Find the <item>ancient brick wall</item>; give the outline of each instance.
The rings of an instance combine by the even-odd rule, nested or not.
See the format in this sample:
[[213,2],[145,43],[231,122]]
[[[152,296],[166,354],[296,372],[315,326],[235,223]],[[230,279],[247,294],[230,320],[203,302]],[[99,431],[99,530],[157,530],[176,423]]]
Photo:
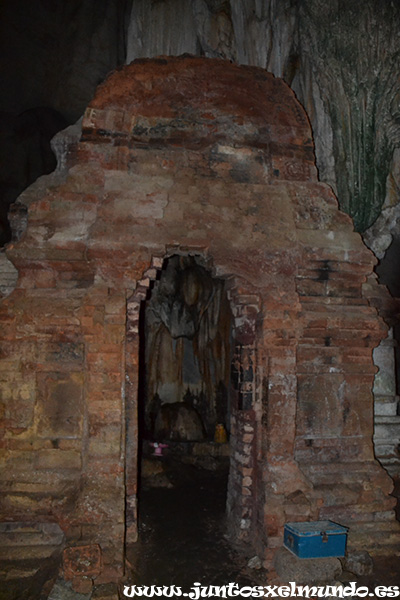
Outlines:
[[[276,548],[281,545],[284,521],[331,517],[340,522],[356,524],[349,537],[354,547],[372,547],[372,532],[380,550],[398,541],[390,480],[372,457],[372,349],[385,336],[385,326],[363,295],[362,285],[373,266],[372,258],[328,188],[317,181],[310,130],[306,117],[287,85],[260,69],[241,67],[217,60],[193,58],[163,59],[136,62],[114,73],[101,87],[84,115],[82,140],[70,148],[64,172],[44,180],[24,196],[29,208],[28,228],[19,242],[8,245],[7,255],[20,273],[16,289],[0,305],[2,328],[3,471],[1,485],[4,520],[57,521],[66,535],[65,577],[93,579],[98,583],[118,578],[123,572],[124,542],[136,540],[137,443],[137,406],[140,305],[165,258],[179,253],[203,257],[217,277],[225,279],[234,320],[235,363],[240,376],[232,387],[233,414],[232,456],[228,502],[232,530],[239,538],[251,540],[270,565]],[[86,574],[77,567],[89,563]]]

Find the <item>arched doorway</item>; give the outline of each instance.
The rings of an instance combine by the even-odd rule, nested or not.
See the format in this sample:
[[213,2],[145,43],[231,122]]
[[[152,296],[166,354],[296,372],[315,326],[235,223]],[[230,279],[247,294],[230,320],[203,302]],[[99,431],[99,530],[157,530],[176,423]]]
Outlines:
[[137,508],[142,456],[150,458],[161,454],[184,458],[185,463],[226,462],[229,476],[226,504],[230,536],[235,539],[255,541],[254,533],[258,517],[254,501],[258,475],[257,468],[260,420],[261,386],[257,382],[256,323],[260,309],[259,299],[249,293],[244,284],[231,277],[217,277],[209,259],[201,254],[175,251],[164,258],[154,258],[151,266],[144,274],[127,306],[126,375],[126,544],[136,542],[138,533]]
[[228,393],[231,357],[231,334],[232,316],[223,280],[213,277],[201,257],[174,255],[166,259],[144,308],[140,343],[144,346],[141,358],[139,388],[139,410],[141,417],[141,434],[144,442],[168,444],[169,451],[195,453],[197,444],[213,444],[216,438],[222,441],[225,432],[230,432],[230,410]]

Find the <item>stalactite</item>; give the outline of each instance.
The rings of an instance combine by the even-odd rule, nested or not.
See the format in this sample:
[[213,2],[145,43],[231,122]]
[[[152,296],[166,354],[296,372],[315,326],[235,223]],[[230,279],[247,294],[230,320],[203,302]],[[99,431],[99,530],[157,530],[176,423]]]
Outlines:
[[[225,294],[224,281],[211,278],[210,273],[193,258],[176,256],[169,259],[160,280],[154,289],[146,311],[146,365],[147,377],[146,422],[149,424],[157,404],[183,402],[187,405],[191,403],[203,419],[203,424],[209,436],[213,435],[217,417],[227,422],[226,407],[226,394],[229,382],[230,364],[230,345],[231,315],[229,303]],[[217,402],[224,405],[217,407]]]

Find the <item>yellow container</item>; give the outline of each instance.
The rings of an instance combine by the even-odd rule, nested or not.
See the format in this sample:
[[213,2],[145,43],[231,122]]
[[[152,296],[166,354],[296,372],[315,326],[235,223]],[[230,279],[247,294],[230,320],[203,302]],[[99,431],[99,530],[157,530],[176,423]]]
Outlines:
[[227,441],[227,433],[223,424],[217,424],[215,430],[214,441],[217,443],[226,443]]

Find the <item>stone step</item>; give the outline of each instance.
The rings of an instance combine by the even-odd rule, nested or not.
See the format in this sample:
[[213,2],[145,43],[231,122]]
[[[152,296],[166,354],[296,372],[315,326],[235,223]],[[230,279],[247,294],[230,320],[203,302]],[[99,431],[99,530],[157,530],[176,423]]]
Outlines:
[[57,523],[5,522],[0,524],[0,590],[6,586],[21,585],[25,581],[35,581],[54,563],[54,559],[58,559],[64,542],[64,534]]
[[394,417],[398,416],[398,411],[400,404],[400,396],[388,396],[390,397],[382,396],[378,396],[374,395],[374,410],[375,418],[385,417]]
[[56,552],[60,550],[60,545],[34,545],[24,546],[20,545],[16,546],[0,547],[0,560],[4,564],[5,561],[10,562],[17,562],[21,561],[26,562],[31,561],[44,560],[53,556]]
[[307,464],[302,462],[300,466],[310,480],[316,487],[326,485],[334,486],[341,485],[350,485],[361,484],[366,481],[375,481],[376,487],[380,486],[385,479],[388,479],[384,471],[377,461],[340,463]]
[[355,531],[348,535],[348,549],[351,548],[359,550],[366,550],[372,555],[400,556],[400,531],[390,530],[379,530],[375,529],[372,531]]
[[385,533],[396,532],[400,534],[400,522],[396,521],[389,521],[385,522],[380,522],[376,523],[372,522],[365,523],[361,523],[356,527],[359,532],[365,533],[369,535],[373,534],[377,532],[381,532]]
[[388,422],[389,417],[378,417],[383,421],[375,419],[375,423],[373,439],[375,445],[384,444],[397,444],[400,442],[400,417],[396,417],[399,421],[394,421],[394,416],[392,422]]
[[57,523],[5,522],[7,523],[0,523],[0,549],[22,546],[26,547],[35,546],[58,546],[62,544],[64,540],[64,534]]
[[397,449],[399,444],[395,442],[391,443],[387,440],[383,440],[375,443],[375,452],[376,456],[393,457],[397,457],[397,460],[400,460],[400,455]]
[[361,523],[351,528],[348,535],[348,545],[368,550],[377,554],[400,554],[400,523],[396,521],[395,522],[365,523]]
[[376,415],[374,419],[375,424],[378,423],[378,424],[387,425],[392,425],[400,427],[400,415],[390,416],[392,415]]
[[384,507],[378,503],[372,504],[362,504],[346,506],[328,507],[323,507],[320,511],[320,519],[324,520],[328,519],[339,523],[343,523],[349,525],[357,526],[361,523],[367,523],[371,522],[375,523],[396,521],[395,513],[391,505],[389,510],[383,510]]
[[11,567],[7,569],[0,569],[0,582],[22,581],[21,580],[33,577],[39,572],[40,568],[39,566],[27,566],[25,567],[18,565]]

